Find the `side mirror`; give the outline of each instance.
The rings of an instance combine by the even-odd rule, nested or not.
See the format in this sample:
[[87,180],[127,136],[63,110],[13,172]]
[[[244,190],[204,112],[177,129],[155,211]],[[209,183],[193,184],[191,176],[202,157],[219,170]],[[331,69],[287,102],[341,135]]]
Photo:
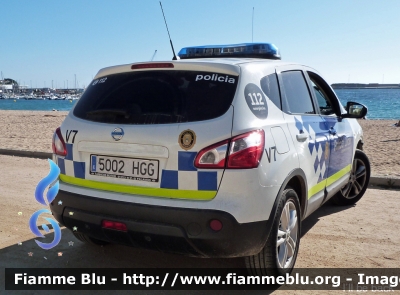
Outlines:
[[362,118],[366,116],[368,110],[367,107],[362,104],[356,102],[352,102],[348,101],[347,104],[345,110],[346,108],[347,113],[340,116],[343,118],[355,118],[357,119]]

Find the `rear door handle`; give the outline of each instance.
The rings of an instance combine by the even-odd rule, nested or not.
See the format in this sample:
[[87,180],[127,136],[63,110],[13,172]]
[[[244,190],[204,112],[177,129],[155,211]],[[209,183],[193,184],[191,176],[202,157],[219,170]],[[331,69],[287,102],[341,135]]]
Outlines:
[[300,132],[300,133],[296,135],[297,140],[301,142],[306,140],[308,137],[308,135],[301,131]]

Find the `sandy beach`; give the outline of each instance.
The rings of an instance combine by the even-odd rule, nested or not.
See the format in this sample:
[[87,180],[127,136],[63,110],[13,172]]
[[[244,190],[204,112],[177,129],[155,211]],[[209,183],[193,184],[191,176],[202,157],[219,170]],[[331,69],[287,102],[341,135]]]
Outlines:
[[[63,227],[61,241],[55,248],[48,250],[40,249],[35,242],[36,237],[30,230],[28,224],[29,218],[35,211],[44,208],[34,200],[34,190],[39,181],[48,173],[48,163],[45,159],[25,158],[0,155],[0,166],[3,172],[0,182],[0,208],[6,208],[0,218],[0,287],[5,285],[5,268],[30,268],[34,267],[47,268],[80,268],[90,266],[94,268],[187,268],[241,267],[242,259],[201,259],[112,244],[104,247],[96,247],[85,244],[77,240],[70,231]],[[400,223],[399,209],[400,191],[383,189],[370,187],[357,205],[340,207],[327,203],[302,223],[302,233],[301,244],[296,264],[296,268],[398,268],[400,254],[399,250],[400,236],[393,234],[393,224]],[[0,148],[50,152],[53,132],[61,123],[68,112],[0,111]],[[364,120],[360,122],[365,130],[365,149],[372,161],[374,174],[390,173],[400,178],[400,159],[399,154],[400,128],[391,127],[395,121],[372,121]],[[332,294],[332,291],[294,291],[289,294]],[[40,294],[70,294],[71,291],[53,291],[41,291]],[[132,291],[116,291],[112,294],[131,294]],[[288,291],[278,290],[273,294],[288,294]],[[245,294],[245,291],[232,292],[228,294]],[[109,294],[109,291],[95,291],[99,294]],[[21,293],[22,294],[33,294],[31,290]],[[335,293],[343,293],[342,289]],[[80,294],[93,294],[89,292]]]
[[53,134],[56,128],[60,126],[68,113],[69,112],[47,111],[18,111],[0,110],[0,149],[6,149],[25,150],[34,151],[51,152],[52,150],[51,146]]
[[[0,110],[0,149],[10,149],[36,151],[51,152],[51,141],[55,129],[60,126],[68,112],[44,111],[10,111]],[[400,178],[400,128],[392,126],[398,121],[394,120],[358,120],[364,131],[364,150],[368,155],[372,165],[372,174],[376,176],[388,176]]]
[[[34,191],[37,184],[48,172],[49,166],[47,161],[43,159],[25,158],[0,155],[0,167],[7,167],[0,180],[0,208],[4,209],[0,217],[0,294],[95,294],[111,294],[110,291],[61,291],[54,290],[44,291],[16,291],[4,292],[5,268],[83,268],[87,267],[98,268],[178,268],[221,268],[241,267],[242,259],[202,259],[112,244],[102,247],[92,246],[78,241],[67,228],[62,227],[62,239],[57,246],[49,250],[40,249],[34,240],[40,240],[30,230],[28,224],[30,216],[36,211],[45,207],[34,200]],[[335,206],[328,203],[303,221],[300,248],[296,263],[296,268],[339,268],[351,270],[355,268],[395,268],[399,266],[400,258],[400,236],[393,233],[393,225],[400,223],[400,191],[369,188],[363,198],[354,206]],[[344,294],[342,289],[335,291],[292,291],[277,290],[272,294]],[[260,294],[255,291],[219,291],[218,294]],[[174,294],[206,294],[203,292],[174,291]],[[132,294],[132,291],[111,291],[114,294]],[[149,291],[134,291],[134,294],[149,294]],[[46,242],[53,240],[53,234],[49,233]],[[159,294],[171,294],[167,292],[155,291]],[[399,290],[389,294],[398,294]],[[262,294],[270,293],[262,290]],[[62,256],[57,255],[61,252]]]

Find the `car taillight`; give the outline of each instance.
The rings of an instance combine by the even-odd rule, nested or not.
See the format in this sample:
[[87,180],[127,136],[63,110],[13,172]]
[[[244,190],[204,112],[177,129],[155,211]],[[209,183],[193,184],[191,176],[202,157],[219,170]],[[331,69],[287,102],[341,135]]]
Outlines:
[[264,148],[264,139],[265,135],[263,130],[256,130],[234,137],[231,139],[220,142],[203,149],[198,153],[195,159],[194,164],[196,168],[213,169],[219,169],[223,168],[232,169],[246,169],[258,167]]
[[264,139],[265,135],[263,130],[257,130],[240,135],[232,138],[230,145],[227,166],[228,169],[235,169],[254,168],[258,167],[261,158],[263,153],[264,147]]
[[225,166],[227,150],[229,144],[229,140],[223,141],[203,149],[198,154],[195,159],[195,167],[200,168],[224,168]]
[[66,156],[67,154],[66,146],[61,133],[60,127],[58,128],[57,128],[53,136],[52,147],[54,155],[55,154],[62,156]]

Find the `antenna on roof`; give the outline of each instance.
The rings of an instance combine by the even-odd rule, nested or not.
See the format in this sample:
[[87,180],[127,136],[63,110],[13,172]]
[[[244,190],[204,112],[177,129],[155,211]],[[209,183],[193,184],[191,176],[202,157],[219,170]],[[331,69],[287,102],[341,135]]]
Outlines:
[[254,8],[253,6],[252,17],[252,43],[253,41],[253,35],[254,21]]
[[172,50],[174,57],[173,55],[173,60],[177,60],[178,59],[175,53],[174,49],[170,35],[167,24],[164,13],[161,1],[160,0],[160,4],[162,12],[166,26],[169,37]]
[[157,52],[157,51],[156,49],[151,59],[151,61],[153,61],[155,56]]

